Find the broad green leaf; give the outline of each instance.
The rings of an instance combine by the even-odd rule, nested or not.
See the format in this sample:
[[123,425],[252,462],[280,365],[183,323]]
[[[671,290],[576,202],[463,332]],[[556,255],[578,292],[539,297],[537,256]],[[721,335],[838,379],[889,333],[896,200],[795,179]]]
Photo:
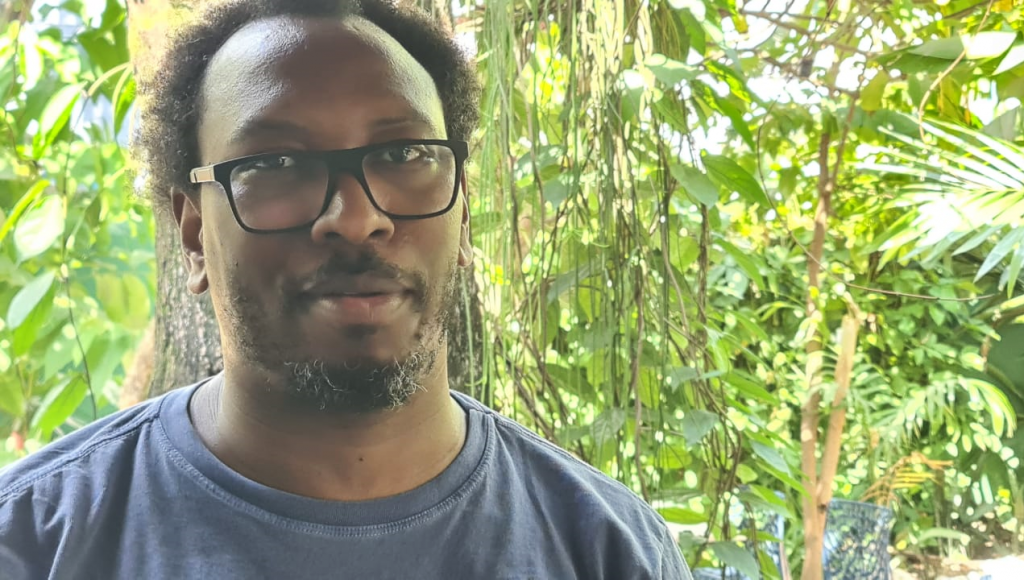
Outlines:
[[659,509],[658,512],[669,522],[685,525],[694,525],[704,523],[708,521],[708,515],[699,513],[689,509],[673,507]]
[[997,75],[1017,67],[1024,62],[1024,44],[1017,44],[1010,49],[1000,63],[998,67],[993,74]]
[[720,155],[704,155],[703,160],[709,177],[715,182],[732,192],[736,192],[747,201],[767,207],[771,206],[767,196],[759,183],[749,172],[727,157]]
[[662,54],[653,54],[643,63],[654,75],[658,80],[670,88],[674,87],[685,80],[693,80],[697,75],[699,71],[695,68],[678,61],[669,58]]
[[683,384],[699,377],[699,373],[696,369],[688,367],[678,367],[668,371],[667,381],[674,390]]
[[26,319],[47,293],[52,286],[55,276],[54,272],[47,272],[39,276],[19,290],[10,303],[6,318],[7,327],[12,330],[18,328]]
[[742,484],[749,484],[759,479],[758,473],[745,464],[740,464],[737,469],[737,476]]
[[710,543],[711,550],[718,559],[724,564],[737,570],[748,578],[753,579],[760,578],[760,571],[756,560],[751,552],[733,542],[724,541]]
[[97,298],[109,318],[114,322],[119,324],[124,322],[128,317],[128,293],[122,277],[110,274],[101,274],[96,276]]
[[1002,55],[1008,51],[1011,47],[1018,36],[1016,32],[1004,31],[986,31],[964,37],[964,44],[966,48],[966,58],[971,59],[982,59],[991,58]]
[[36,256],[51,248],[60,237],[64,230],[64,211],[62,199],[58,196],[52,195],[44,198],[33,207],[27,211],[17,223],[14,234],[15,245],[20,259],[25,260]]
[[700,4],[700,9],[689,8],[681,10],[679,14],[681,20],[690,40],[690,46],[693,51],[702,56],[706,55],[707,49],[707,43],[706,32],[701,23],[702,17],[699,19],[695,15],[703,10],[704,6],[703,2],[695,2],[691,4]]
[[38,142],[34,142],[33,157],[39,160],[54,141],[59,133],[67,124],[72,112],[82,93],[82,86],[78,84],[72,84],[64,87],[52,96],[48,102],[39,121]]
[[750,130],[749,126],[743,115],[742,111],[727,99],[714,94],[713,102],[715,107],[730,119],[732,127],[737,133],[751,149],[756,149],[756,145],[754,141],[754,137]]
[[779,404],[778,397],[769,392],[760,384],[744,373],[737,371],[732,371],[723,375],[723,380],[728,384],[736,388],[739,393],[768,404]]
[[76,376],[50,389],[34,414],[31,424],[31,431],[36,438],[46,441],[50,439],[54,430],[65,422],[74,412],[86,397],[88,392],[88,386],[83,378]]
[[143,330],[148,326],[152,313],[152,308],[149,290],[140,278],[132,274],[123,278],[124,281],[127,311],[127,316],[124,323],[127,328],[134,330]]
[[36,181],[20,199],[4,221],[2,228],[0,228],[0,243],[2,243],[10,231],[18,221],[27,208],[41,195],[50,184],[49,180],[41,179]]
[[861,98],[860,105],[863,110],[871,112],[876,111],[882,108],[882,100],[885,89],[889,82],[891,76],[885,71],[879,71],[861,92]]
[[1017,38],[1017,32],[986,31],[977,34],[951,38],[932,40],[909,49],[909,53],[948,60],[955,60],[963,53],[967,59],[984,59],[999,56],[1006,52]]
[[619,431],[625,424],[627,413],[624,409],[618,408],[609,408],[604,411],[595,419],[591,425],[591,433],[596,443],[600,445],[615,439]]
[[913,47],[909,49],[910,53],[934,58],[938,58],[946,60],[954,60],[960,56],[964,51],[964,44],[960,37],[954,37],[928,41],[918,46]]
[[685,412],[682,422],[682,429],[684,437],[690,447],[696,446],[709,433],[713,430],[720,420],[718,415],[714,413],[699,409],[692,409]]
[[751,253],[743,251],[731,244],[720,239],[716,241],[737,263],[740,267],[755,283],[761,289],[766,288],[765,283],[756,259]]
[[777,470],[788,475],[791,475],[789,466],[781,454],[775,449],[766,445],[756,441],[752,441],[751,445],[753,452],[770,465]]
[[688,194],[692,197],[694,201],[709,207],[713,206],[718,202],[719,196],[719,188],[710,180],[706,174],[692,167],[680,165],[672,165],[671,170],[672,174]]

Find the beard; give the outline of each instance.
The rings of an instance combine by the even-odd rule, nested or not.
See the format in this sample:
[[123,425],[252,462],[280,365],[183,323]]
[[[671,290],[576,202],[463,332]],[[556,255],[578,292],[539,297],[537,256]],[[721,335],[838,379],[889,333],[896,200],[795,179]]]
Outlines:
[[[450,262],[443,284],[430,289],[422,275],[403,274],[411,283],[413,307],[416,312],[426,313],[415,332],[411,349],[405,354],[385,362],[370,360],[350,359],[339,362],[304,357],[295,352],[294,343],[269,337],[282,336],[266,324],[265,310],[245,293],[240,292],[231,297],[229,317],[236,341],[245,360],[284,377],[289,397],[297,403],[320,411],[363,414],[402,407],[417,392],[422,390],[421,379],[435,367],[440,344],[446,344],[448,329],[455,316],[459,274],[455,259]],[[398,270],[367,251],[354,260],[333,259],[317,272],[318,276],[354,275],[371,272],[398,276]],[[305,306],[302,300],[295,299],[286,302],[285,313],[299,314]],[[376,331],[372,328],[355,327],[348,331],[350,340]]]

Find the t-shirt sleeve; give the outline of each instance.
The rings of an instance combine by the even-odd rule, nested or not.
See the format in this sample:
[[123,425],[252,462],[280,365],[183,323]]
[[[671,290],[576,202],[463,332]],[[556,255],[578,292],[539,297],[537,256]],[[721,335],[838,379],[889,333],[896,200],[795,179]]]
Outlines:
[[693,580],[687,565],[683,560],[681,552],[678,545],[667,528],[666,528],[663,534],[662,559],[660,567],[661,571],[660,580]]

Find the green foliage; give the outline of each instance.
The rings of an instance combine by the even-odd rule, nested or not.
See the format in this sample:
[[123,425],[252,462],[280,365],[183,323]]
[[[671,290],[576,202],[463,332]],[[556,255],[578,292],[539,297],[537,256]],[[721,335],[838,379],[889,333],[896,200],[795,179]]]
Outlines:
[[[0,91],[3,146],[0,150],[0,218],[0,311],[3,315],[0,343],[0,439],[7,443],[0,452],[0,463],[22,455],[59,435],[115,410],[120,383],[141,330],[149,323],[155,286],[152,221],[148,209],[133,195],[126,158],[117,140],[134,98],[133,83],[128,72],[124,7],[109,1],[98,20],[86,23],[83,6],[71,2],[58,6],[39,2],[34,15],[25,14],[6,25],[0,38]],[[43,22],[63,22],[63,26],[50,26]]]
[[[897,549],[972,550],[989,538],[1010,539],[1016,532],[1018,450],[1014,443],[1018,412],[988,359],[1007,300],[1018,292],[1021,208],[1015,99],[1024,98],[1024,68],[1018,54],[1021,8],[996,2],[991,9],[965,1],[941,5],[813,3],[789,15],[716,2],[589,3],[584,11],[567,2],[527,7],[510,1],[486,4],[477,38],[488,91],[474,182],[475,215],[504,215],[506,227],[475,230],[489,332],[486,383],[496,385],[495,404],[650,498],[679,529],[692,563],[737,562],[729,547],[742,533],[725,525],[723,500],[741,484],[755,484],[765,504],[785,491],[790,562],[800,564],[800,415],[808,397],[806,345],[817,336],[825,343],[824,400],[831,401],[839,322],[853,301],[864,315],[836,486],[837,497],[859,499],[894,465],[913,453],[952,462],[939,480],[925,479],[898,490]],[[820,287],[807,284],[815,217],[824,190],[828,196]],[[999,121],[985,127],[972,111],[981,99]]]
[[[1023,8],[1011,2],[807,3],[791,15],[718,0],[676,0],[531,3],[489,0],[485,6],[465,3],[455,26],[474,35],[485,88],[482,124],[469,172],[481,307],[485,317],[484,374],[476,388],[495,406],[645,495],[677,529],[691,564],[730,563],[751,575],[765,555],[750,556],[736,544],[751,532],[729,525],[729,500],[785,516],[790,563],[802,561],[799,507],[803,496],[799,432],[802,407],[813,391],[832,401],[839,323],[853,302],[863,314],[835,488],[837,497],[861,499],[911,456],[942,463],[935,477],[907,476],[895,492],[897,550],[974,552],[989,541],[1015,542],[1024,513],[1020,466],[1024,437],[1015,428],[1024,411],[1021,268],[1024,263],[1024,151],[1019,141],[1024,83]],[[117,143],[130,121],[136,86],[127,63],[123,8],[110,0],[100,17],[68,32],[33,19],[8,25],[0,42],[0,110],[9,146],[0,148],[0,316],[0,435],[8,440],[6,460],[113,409],[119,382],[154,303],[153,227],[148,212],[131,194],[127,159]],[[823,343],[821,383],[808,386],[808,344]],[[825,228],[818,285],[810,283],[815,226]],[[39,7],[81,20],[81,4]]]

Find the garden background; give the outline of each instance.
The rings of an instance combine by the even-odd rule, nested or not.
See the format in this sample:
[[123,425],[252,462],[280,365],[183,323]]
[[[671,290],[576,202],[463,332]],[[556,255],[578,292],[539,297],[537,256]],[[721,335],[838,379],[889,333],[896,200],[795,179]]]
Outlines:
[[[790,567],[814,579],[824,522],[821,509],[836,497],[889,506],[896,514],[891,544],[897,566],[936,556],[982,557],[1019,552],[1024,522],[1024,437],[1016,428],[1024,409],[1024,147],[1024,7],[1012,0],[493,0],[455,3],[419,1],[448,23],[480,67],[483,121],[473,141],[469,174],[476,266],[462,284],[461,321],[453,328],[452,385],[499,409],[631,487],[672,522],[691,566],[728,562],[748,572],[757,562],[733,542],[751,532],[734,525],[729,506],[782,515]],[[136,79],[155,72],[166,32],[195,16],[205,2],[85,0],[14,0],[0,5],[0,439],[1,466],[88,422],[218,370],[217,335],[207,301],[185,293],[173,230],[145,201],[146,180],[130,145],[139,120]]]

